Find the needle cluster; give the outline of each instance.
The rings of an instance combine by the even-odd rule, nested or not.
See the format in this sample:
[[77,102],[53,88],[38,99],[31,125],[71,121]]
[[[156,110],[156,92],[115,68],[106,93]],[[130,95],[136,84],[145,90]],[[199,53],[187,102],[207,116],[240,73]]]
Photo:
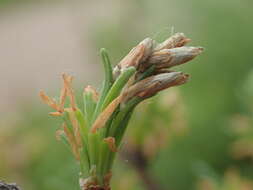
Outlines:
[[[75,158],[80,165],[80,186],[82,190],[110,190],[110,179],[112,175],[112,168],[114,160],[121,143],[124,134],[134,109],[140,102],[155,95],[162,90],[175,86],[182,85],[188,81],[189,75],[181,72],[176,72],[171,70],[172,67],[183,64],[191,60],[201,53],[204,48],[184,46],[191,40],[182,33],[177,33],[158,45],[153,39],[147,38],[134,47],[113,69],[108,54],[105,49],[101,49],[101,54],[105,77],[102,87],[99,94],[92,86],[87,86],[83,92],[83,105],[77,105],[75,98],[74,91],[71,84],[74,77],[64,74],[62,75],[63,81],[63,87],[58,101],[49,97],[41,90],[40,96],[44,102],[56,111],[48,113],[51,115],[61,117],[63,121],[62,127],[57,132],[57,138],[62,140],[71,150]],[[66,99],[69,98],[69,103],[66,107]]]

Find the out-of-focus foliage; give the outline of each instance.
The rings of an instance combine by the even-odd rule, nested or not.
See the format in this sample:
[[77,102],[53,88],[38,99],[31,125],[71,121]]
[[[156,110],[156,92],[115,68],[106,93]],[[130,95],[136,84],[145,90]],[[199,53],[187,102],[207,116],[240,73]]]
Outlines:
[[[34,108],[31,107],[24,110],[20,110],[24,113],[17,123],[16,122],[11,125],[6,124],[0,128],[1,137],[0,144],[1,149],[0,178],[7,181],[14,181],[20,185],[24,189],[44,189],[42,190],[51,189],[79,189],[78,183],[75,181],[78,177],[77,168],[74,160],[64,146],[60,143],[56,141],[54,132],[59,124],[52,119],[49,119],[44,113],[46,110],[41,109],[34,112]],[[59,176],[56,178],[53,176]]]
[[187,129],[185,108],[180,97],[180,93],[175,89],[170,89],[168,92],[162,93],[159,96],[155,97],[149,101],[145,102],[137,108],[129,126],[129,132],[127,135],[125,146],[135,147],[141,150],[146,157],[150,159],[156,157],[160,150],[167,147],[171,141],[173,144],[173,140],[178,137],[183,136],[187,133]]
[[[169,138],[175,126],[170,122],[171,117],[166,118],[167,111],[160,111],[156,109],[156,100],[145,106],[155,107],[152,113],[147,113],[146,119],[140,122],[137,111],[128,133],[129,135],[136,133],[134,125],[143,125],[142,130],[150,123],[161,122],[166,123],[168,118],[168,134],[165,134],[168,145],[163,146],[154,156],[150,165],[149,170],[166,189],[181,190],[207,189],[206,184],[212,190],[243,190],[244,184],[252,184],[253,177],[252,152],[252,88],[253,84],[251,71],[252,67],[253,26],[252,21],[253,14],[252,9],[253,1],[247,0],[205,0],[188,0],[174,1],[158,0],[154,1],[148,0],[130,0],[122,2],[121,10],[115,16],[120,22],[110,23],[106,22],[94,23],[93,37],[96,44],[93,48],[97,50],[101,47],[107,47],[115,64],[132,47],[145,36],[149,36],[163,40],[163,33],[170,33],[173,25],[175,31],[184,32],[198,44],[205,47],[205,53],[199,58],[188,65],[185,65],[183,70],[191,74],[192,78],[188,84],[180,88],[181,100],[185,113],[177,122],[185,121],[187,130],[175,138]],[[25,189],[49,190],[54,189],[78,189],[77,170],[74,163],[74,159],[70,157],[64,146],[56,141],[54,135],[57,123],[45,116],[46,111],[36,105],[28,110],[23,110],[22,120],[13,124],[5,123],[0,128],[0,178],[9,181],[16,181]],[[143,189],[134,170],[125,162],[119,162],[115,167],[115,177],[113,181],[113,187],[123,190],[128,188],[138,190]],[[202,162],[211,167],[220,179],[218,183],[211,177],[203,182],[199,168]],[[142,143],[147,140],[141,132],[140,137],[136,143]],[[236,173],[230,171],[229,168],[235,168]],[[144,130],[149,135],[150,130]],[[179,108],[174,106],[173,110]],[[203,183],[205,188],[199,184]]]
[[231,169],[229,169],[225,174],[224,178],[220,181],[215,181],[215,179],[206,177],[206,178],[200,181],[198,185],[198,190],[252,190],[253,188],[253,182],[248,179],[246,179],[240,176],[235,170]]

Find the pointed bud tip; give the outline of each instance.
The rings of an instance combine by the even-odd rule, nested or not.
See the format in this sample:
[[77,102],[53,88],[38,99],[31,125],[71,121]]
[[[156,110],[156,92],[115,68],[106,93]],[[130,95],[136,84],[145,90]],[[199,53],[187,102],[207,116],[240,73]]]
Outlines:
[[189,38],[185,38],[184,41],[185,44],[190,43],[192,40]]
[[189,81],[190,77],[190,75],[185,73],[181,73],[181,78],[180,76],[177,84],[178,85],[180,85],[185,83]]
[[204,50],[204,48],[202,47],[196,47],[195,46],[194,51],[197,55],[201,54]]
[[100,54],[102,54],[107,53],[107,52],[106,48],[101,48],[100,50]]
[[151,45],[153,43],[153,39],[152,39],[148,37],[146,38],[139,43],[139,45],[143,44],[144,45]]

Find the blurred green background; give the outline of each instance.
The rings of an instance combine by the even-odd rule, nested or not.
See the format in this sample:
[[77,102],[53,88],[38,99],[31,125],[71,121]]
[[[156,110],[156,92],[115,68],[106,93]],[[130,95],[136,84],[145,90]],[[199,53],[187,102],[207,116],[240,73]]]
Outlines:
[[[97,88],[102,78],[98,52],[101,47],[107,48],[115,65],[130,49],[147,36],[162,41],[175,32],[183,32],[194,41],[190,44],[205,47],[205,52],[195,60],[178,68],[191,75],[190,82],[176,89],[170,89],[159,97],[152,99],[139,107],[130,124],[124,146],[132,145],[152,152],[144,154],[148,159],[147,172],[163,189],[186,190],[249,190],[253,189],[253,131],[252,127],[253,95],[253,69],[252,60],[253,40],[252,36],[253,30],[253,1],[247,0],[139,0],[77,1],[46,1],[24,0],[20,1],[0,0],[0,91],[1,95],[0,104],[1,108],[0,123],[0,179],[10,182],[17,182],[24,190],[78,189],[78,168],[65,146],[57,141],[54,134],[61,122],[47,116],[48,109],[37,98],[38,91],[43,88],[53,96],[57,96],[60,88],[60,72],[68,72],[75,76],[75,90],[81,97],[81,91],[86,84],[94,84]],[[135,168],[124,159],[118,159],[114,169],[113,188],[123,190],[127,189],[142,190],[147,189]],[[164,139],[160,143],[156,143],[157,139]]]

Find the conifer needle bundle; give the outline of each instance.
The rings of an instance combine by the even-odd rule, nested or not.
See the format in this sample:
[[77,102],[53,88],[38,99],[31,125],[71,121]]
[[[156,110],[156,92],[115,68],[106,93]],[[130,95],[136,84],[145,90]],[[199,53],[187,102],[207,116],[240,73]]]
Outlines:
[[[104,48],[100,50],[104,71],[104,79],[102,87],[99,94],[92,86],[87,86],[83,92],[83,106],[76,103],[74,91],[72,87],[72,83],[73,77],[66,74],[62,74],[63,82],[63,87],[61,91],[59,101],[57,101],[49,97],[41,90],[40,96],[44,103],[51,107],[54,111],[49,113],[52,116],[61,117],[63,122],[61,128],[56,132],[57,138],[63,141],[71,150],[80,167],[80,186],[82,190],[110,190],[110,181],[112,174],[112,166],[126,129],[134,109],[140,102],[155,95],[162,90],[175,86],[182,85],[188,81],[189,75],[181,72],[172,71],[171,67],[183,64],[191,60],[200,54],[204,49],[200,47],[193,47],[185,46],[190,40],[182,33],[178,33],[159,44],[150,38],[146,38],[135,47],[113,68],[112,67],[108,54]],[[69,105],[66,106],[66,99],[69,98]]]

